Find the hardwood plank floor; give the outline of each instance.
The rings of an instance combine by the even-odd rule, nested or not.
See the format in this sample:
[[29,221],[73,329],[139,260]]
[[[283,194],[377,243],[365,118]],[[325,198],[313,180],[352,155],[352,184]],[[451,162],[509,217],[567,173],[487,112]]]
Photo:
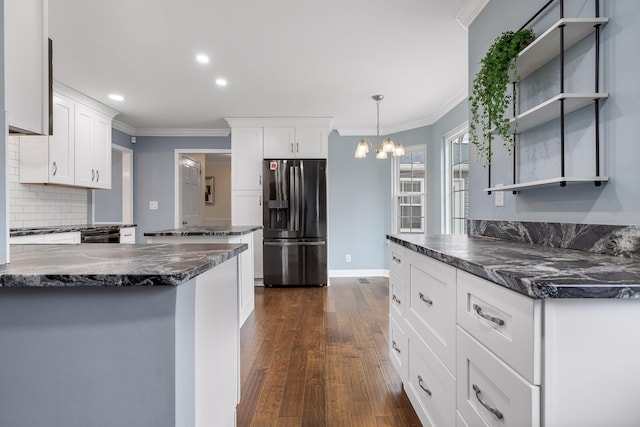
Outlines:
[[421,426],[420,422],[412,408],[388,357],[388,280],[383,278],[369,278],[370,284],[360,284],[356,278],[332,279],[331,287],[315,288],[270,288],[256,287],[256,309],[241,329],[241,382],[242,396],[237,415],[238,426],[365,426]]

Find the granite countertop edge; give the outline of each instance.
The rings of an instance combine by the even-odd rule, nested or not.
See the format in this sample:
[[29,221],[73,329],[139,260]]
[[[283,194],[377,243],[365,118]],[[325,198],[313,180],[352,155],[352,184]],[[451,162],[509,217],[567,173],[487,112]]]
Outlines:
[[89,224],[87,225],[74,225],[54,226],[32,227],[16,228],[10,229],[10,237],[16,237],[47,234],[54,234],[72,232],[97,231],[104,231],[111,230],[134,227],[138,226],[135,224]]
[[[144,250],[154,248],[161,248],[152,255],[152,262],[146,262],[143,254],[140,260],[133,259],[119,262],[126,270],[130,261],[131,271],[120,271],[108,272],[111,268],[107,265],[99,273],[91,273],[74,271],[77,265],[62,266],[51,270],[50,275],[43,266],[40,271],[35,272],[28,266],[20,265],[20,256],[17,261],[0,267],[0,288],[25,288],[122,287],[178,286],[231,259],[248,249],[247,244],[218,245],[214,244],[204,245],[210,247],[226,246],[217,250],[212,255],[208,251],[205,257],[200,249],[189,250],[188,246],[194,247],[203,245],[126,245],[112,244],[128,250],[146,246]],[[40,259],[46,260],[48,251],[72,251],[72,255],[81,252],[84,245],[28,245],[19,247],[31,252]],[[161,271],[165,265],[157,263],[159,257],[165,257],[168,264],[179,264],[168,271]],[[180,254],[172,251],[171,246],[185,246]],[[166,246],[170,251],[166,254],[162,253],[162,246]],[[82,270],[91,269],[92,264],[84,265]],[[92,244],[91,250],[99,245]],[[86,254],[94,252],[85,249]],[[148,270],[140,271],[141,266]],[[195,254],[195,259],[189,258]]]
[[188,227],[157,231],[145,232],[144,236],[150,237],[159,236],[179,237],[216,236],[236,236],[243,235],[262,229],[263,225],[255,225],[253,226],[222,226],[200,227]]
[[[563,271],[561,267],[557,278],[541,277],[506,267],[501,268],[477,260],[472,256],[447,254],[446,242],[438,242],[437,246],[446,247],[435,249],[429,245],[429,236],[425,237],[426,243],[411,241],[411,237],[399,235],[387,235],[387,239],[410,250],[453,266],[461,270],[522,294],[535,299],[574,298],[615,298],[624,299],[631,298],[640,299],[640,266],[623,280],[616,279],[614,275],[621,266],[627,265],[631,268],[636,265],[633,260],[607,255],[596,255],[583,253],[585,258],[597,260],[599,267],[610,262],[610,276],[602,272],[598,278],[590,277],[584,274],[573,274],[569,267]],[[580,256],[581,251],[545,247],[540,245],[517,243],[495,238],[480,236],[459,236],[466,243],[480,242],[483,247],[499,246],[501,251],[510,251],[511,262],[520,263],[521,268],[534,267],[535,260],[531,258],[531,253],[539,252],[542,258],[543,253],[559,253],[565,252],[576,258]],[[524,248],[528,252],[526,257],[518,258],[519,252]],[[587,260],[585,268],[590,268]],[[500,265],[498,257],[496,265]]]

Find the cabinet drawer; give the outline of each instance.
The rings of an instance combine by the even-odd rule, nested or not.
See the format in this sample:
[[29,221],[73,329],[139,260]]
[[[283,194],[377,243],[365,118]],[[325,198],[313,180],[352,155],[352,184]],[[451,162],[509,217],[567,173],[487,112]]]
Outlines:
[[393,315],[389,315],[389,356],[392,363],[404,384],[406,383],[408,376],[408,363],[409,343],[408,338],[404,330],[399,325]]
[[470,427],[481,426],[503,426],[540,427],[540,389],[536,386],[532,385],[478,342],[462,329],[458,327],[457,336],[458,362],[457,377],[457,408],[464,420]]
[[394,314],[399,319],[403,317],[403,306],[406,305],[405,294],[405,290],[406,284],[394,273],[390,271],[389,280],[389,309],[390,313]]
[[405,259],[405,255],[406,251],[404,247],[394,243],[390,243],[390,253],[391,257],[390,264],[390,271],[396,274],[401,280],[406,280],[407,263]]
[[459,271],[457,286],[457,322],[460,326],[533,384],[540,384],[541,372],[541,301],[529,298],[468,273]]
[[409,322],[416,332],[443,362],[451,372],[455,374],[456,365],[455,356],[456,328],[456,269],[443,263],[418,254],[412,253],[409,257],[409,276],[407,288],[408,307],[404,308]]
[[409,352],[409,379],[408,383],[409,393],[413,397],[412,402],[416,412],[425,426],[446,427],[455,425],[456,409],[455,405],[456,397],[456,383],[455,379],[433,352],[417,340],[410,339]]

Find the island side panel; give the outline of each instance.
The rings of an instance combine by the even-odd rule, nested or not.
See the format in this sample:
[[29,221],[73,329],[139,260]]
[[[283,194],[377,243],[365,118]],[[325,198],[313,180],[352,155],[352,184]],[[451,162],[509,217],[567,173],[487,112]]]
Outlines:
[[238,295],[238,258],[234,257],[213,269],[206,272],[196,278],[195,303],[195,384],[196,396],[195,401],[196,427],[219,426],[235,426],[236,407],[239,402],[240,394],[239,384],[240,376],[239,361],[240,353]]
[[178,286],[176,299],[175,332],[175,390],[176,426],[195,426],[195,325],[195,300],[196,278],[186,283]]
[[175,329],[176,287],[145,288],[123,287],[70,287],[66,288],[0,288],[0,418],[0,426],[48,427],[55,426],[76,427],[96,425],[107,427],[135,426],[140,427],[170,427],[175,423]]

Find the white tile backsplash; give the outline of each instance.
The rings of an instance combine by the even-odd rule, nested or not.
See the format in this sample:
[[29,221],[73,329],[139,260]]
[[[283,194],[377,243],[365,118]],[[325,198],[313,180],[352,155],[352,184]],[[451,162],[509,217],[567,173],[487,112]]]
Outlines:
[[88,216],[88,190],[84,189],[34,184],[19,184],[19,144],[15,138],[9,138],[8,145],[8,161],[7,174],[9,197],[9,218],[10,228],[68,225],[86,224]]

